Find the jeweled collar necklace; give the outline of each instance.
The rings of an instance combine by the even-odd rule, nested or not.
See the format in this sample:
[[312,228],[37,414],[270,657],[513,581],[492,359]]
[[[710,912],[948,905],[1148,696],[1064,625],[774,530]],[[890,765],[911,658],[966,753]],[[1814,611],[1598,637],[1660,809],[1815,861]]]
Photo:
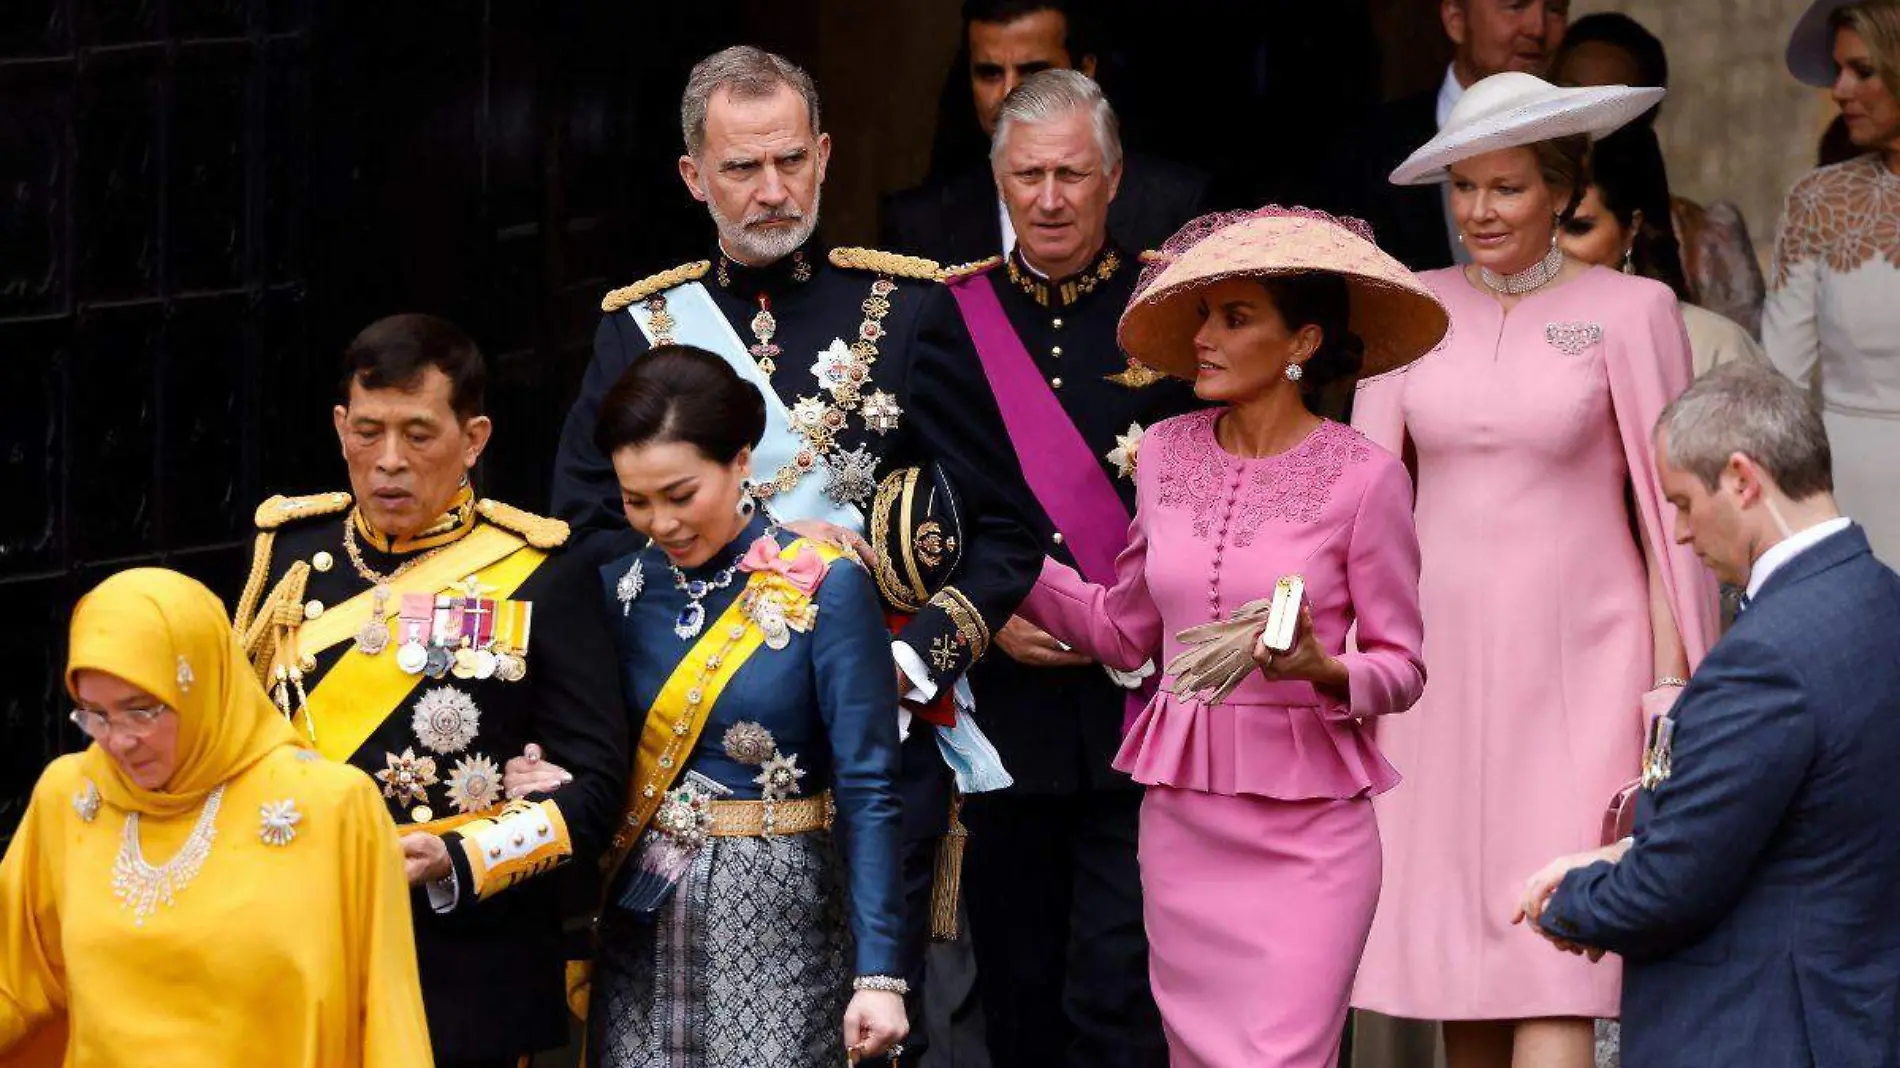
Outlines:
[[373,527],[365,518],[360,506],[352,510],[350,521],[358,538],[379,552],[391,555],[403,555],[440,547],[457,541],[473,529],[476,512],[472,488],[465,484],[459,491],[449,509],[434,522],[410,538],[393,540]]
[[1095,256],[1081,271],[1060,280],[1051,280],[1037,273],[1023,257],[1019,243],[1006,260],[1009,279],[1023,292],[1045,308],[1068,308],[1082,301],[1101,284],[1112,278],[1123,267],[1125,259],[1112,243],[1105,243]]
[[1561,247],[1553,241],[1550,251],[1541,259],[1524,270],[1511,274],[1500,274],[1480,265],[1480,279],[1486,287],[1497,293],[1507,295],[1522,295],[1541,288],[1556,278],[1564,266],[1565,255]]

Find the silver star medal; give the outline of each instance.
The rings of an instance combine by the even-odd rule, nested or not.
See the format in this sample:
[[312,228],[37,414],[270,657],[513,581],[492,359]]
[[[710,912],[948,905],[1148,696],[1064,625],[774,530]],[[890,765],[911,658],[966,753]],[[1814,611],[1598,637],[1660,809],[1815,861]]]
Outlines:
[[643,565],[637,555],[630,567],[617,581],[615,589],[616,597],[622,604],[623,618],[630,612],[631,603],[639,597],[644,587]]
[[412,717],[412,727],[421,743],[428,749],[438,754],[451,754],[465,749],[477,736],[480,714],[478,706],[467,694],[448,686],[441,686],[428,691],[416,703]]
[[503,775],[491,758],[478,754],[459,760],[446,781],[451,803],[461,813],[480,812],[492,807],[501,800]]
[[875,471],[876,460],[863,445],[856,449],[835,451],[827,459],[828,475],[825,491],[826,496],[836,505],[860,505],[875,493],[876,483]]
[[886,434],[898,429],[903,413],[892,394],[876,389],[863,402],[860,410],[867,427],[880,434]]

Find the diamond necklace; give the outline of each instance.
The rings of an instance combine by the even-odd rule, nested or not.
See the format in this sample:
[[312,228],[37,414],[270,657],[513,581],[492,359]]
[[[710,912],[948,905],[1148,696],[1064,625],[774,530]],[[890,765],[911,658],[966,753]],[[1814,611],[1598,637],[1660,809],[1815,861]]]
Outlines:
[[190,834],[173,858],[161,866],[153,866],[145,859],[140,842],[140,814],[136,811],[128,812],[124,826],[121,845],[114,866],[113,891],[121,906],[132,910],[136,926],[142,927],[145,919],[161,904],[169,907],[175,904],[175,896],[189,885],[201,871],[207,859],[216,835],[215,823],[225,788],[221,783],[211,791]]
[[1484,285],[1495,292],[1507,295],[1521,295],[1538,289],[1552,281],[1562,270],[1565,260],[1564,252],[1554,241],[1547,255],[1525,270],[1513,274],[1503,275],[1481,266],[1480,277]]

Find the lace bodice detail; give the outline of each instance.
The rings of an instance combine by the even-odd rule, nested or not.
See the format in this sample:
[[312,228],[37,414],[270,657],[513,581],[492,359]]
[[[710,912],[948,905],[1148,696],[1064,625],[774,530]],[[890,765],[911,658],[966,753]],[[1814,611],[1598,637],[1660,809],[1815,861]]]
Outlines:
[[1822,259],[1835,274],[1846,274],[1880,257],[1900,269],[1900,177],[1887,168],[1879,154],[1870,154],[1817,170],[1800,181],[1789,194],[1784,221],[1776,243],[1772,287],[1779,289],[1787,283],[1791,267],[1811,259]]
[[[1235,458],[1220,448],[1213,429],[1222,409],[1212,409],[1171,419],[1150,431],[1158,436],[1158,506],[1189,511],[1194,537],[1208,541],[1216,523],[1231,506],[1234,545],[1247,547],[1266,522],[1309,524],[1318,522],[1336,484],[1348,466],[1366,461],[1371,449],[1363,435],[1339,423],[1326,421],[1297,446],[1278,456],[1258,459]],[[1237,468],[1241,468],[1240,488],[1232,500],[1228,494]]]

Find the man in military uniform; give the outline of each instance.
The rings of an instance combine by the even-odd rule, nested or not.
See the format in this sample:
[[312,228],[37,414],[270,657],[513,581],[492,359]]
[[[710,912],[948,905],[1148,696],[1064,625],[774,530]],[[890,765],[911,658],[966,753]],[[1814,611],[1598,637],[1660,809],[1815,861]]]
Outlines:
[[[476,346],[454,326],[427,315],[398,315],[370,325],[347,348],[336,426],[353,491],[268,500],[258,509],[255,563],[234,617],[255,666],[280,706],[323,756],[361,767],[378,781],[399,829],[411,884],[422,987],[438,1066],[516,1065],[526,1055],[567,1040],[564,961],[555,880],[543,875],[574,857],[597,855],[619,816],[629,759],[629,729],[598,580],[589,561],[562,551],[567,525],[472,495],[467,478],[489,439],[492,424],[483,411],[484,365]],[[532,796],[510,803],[503,796],[502,763],[532,740],[573,776],[555,798]]]
[[812,240],[831,141],[820,130],[818,97],[808,75],[784,59],[753,48],[735,46],[697,64],[683,96],[681,174],[692,196],[706,204],[719,234],[713,255],[608,294],[590,368],[565,426],[554,478],[555,509],[578,526],[620,530],[619,494],[611,466],[592,443],[600,399],[637,356],[660,342],[690,343],[720,355],[760,388],[768,404],[766,437],[754,454],[753,495],[780,520],[841,529],[858,545],[879,483],[899,468],[938,464],[967,503],[966,545],[951,581],[904,619],[891,647],[908,727],[902,773],[907,845],[905,864],[911,985],[921,977],[936,838],[948,825],[951,777],[938,753],[937,731],[955,718],[946,698],[1032,585],[1042,555],[1001,489],[1019,476],[995,404],[970,355],[969,339],[932,262],[864,249],[822,249]]
[[[1164,1066],[1168,1056],[1149,986],[1136,843],[1141,788],[1112,767],[1127,704],[1140,705],[1142,680],[1095,664],[1021,618],[1012,618],[995,636],[1000,651],[971,669],[976,715],[1016,780],[1014,787],[968,799],[965,883],[992,1062],[997,1066]],[[1124,358],[1115,340],[1118,321],[1136,286],[1138,265],[1108,237],[1109,208],[1122,176],[1116,117],[1094,81],[1076,70],[1050,70],[1030,75],[1003,103],[994,132],[993,175],[1019,240],[1008,258],[971,266],[949,282],[1024,468],[1018,510],[1029,516],[1047,554],[1110,586],[1133,512],[1136,447],[1144,427],[1197,406],[1191,387]]]

